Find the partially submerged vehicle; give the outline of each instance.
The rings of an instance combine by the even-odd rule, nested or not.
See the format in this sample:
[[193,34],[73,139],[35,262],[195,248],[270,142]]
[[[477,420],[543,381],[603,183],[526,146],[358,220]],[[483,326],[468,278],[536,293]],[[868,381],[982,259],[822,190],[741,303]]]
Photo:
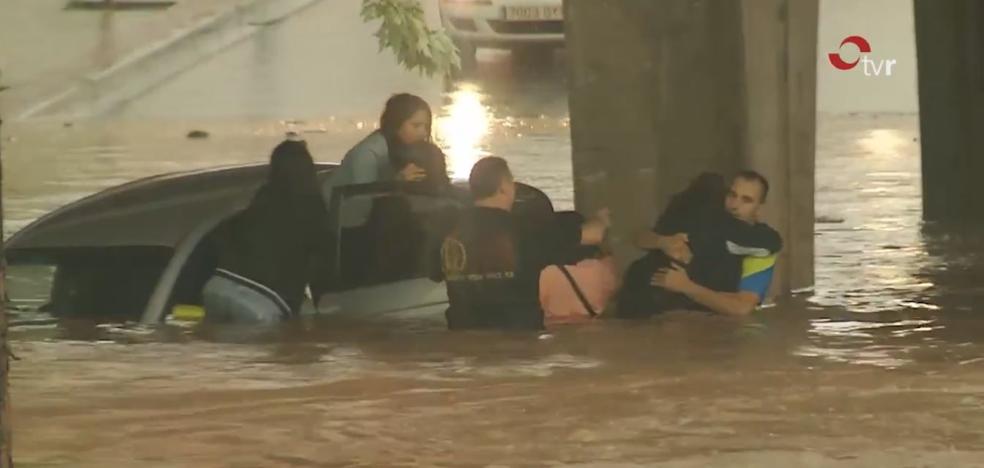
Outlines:
[[[201,290],[215,268],[215,249],[210,236],[221,222],[245,208],[267,176],[266,163],[156,176],[111,188],[52,211],[16,233],[5,246],[9,268],[39,267],[51,275],[39,310],[58,317],[91,317],[102,320],[133,321],[150,324],[162,323],[174,310],[202,305]],[[448,302],[444,285],[433,278],[440,241],[453,224],[456,214],[470,203],[466,191],[459,186],[439,192],[418,189],[414,184],[384,182],[335,188],[328,207],[336,253],[324,294],[305,307],[304,313],[376,315],[399,312],[442,314]],[[541,213],[553,209],[547,196],[533,187],[517,184],[517,211]],[[318,179],[324,181],[338,165],[317,164]]]

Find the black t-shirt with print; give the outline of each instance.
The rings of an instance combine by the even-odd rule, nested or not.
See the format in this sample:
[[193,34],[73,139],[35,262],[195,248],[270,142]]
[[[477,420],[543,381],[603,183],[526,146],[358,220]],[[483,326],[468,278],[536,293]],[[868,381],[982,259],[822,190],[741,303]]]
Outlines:
[[543,328],[543,313],[539,303],[539,274],[546,266],[556,263],[563,254],[575,248],[580,243],[580,223],[577,217],[553,215],[540,222],[528,222],[504,210],[475,206],[463,214],[454,230],[444,241],[441,251],[441,265],[448,292],[449,306],[446,315],[450,329],[516,329],[537,330]]

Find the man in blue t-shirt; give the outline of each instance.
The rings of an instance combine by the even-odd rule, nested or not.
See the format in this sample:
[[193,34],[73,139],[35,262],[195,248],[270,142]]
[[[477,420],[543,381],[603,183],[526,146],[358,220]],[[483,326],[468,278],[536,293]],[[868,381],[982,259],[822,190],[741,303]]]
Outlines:
[[[758,222],[759,212],[768,194],[768,182],[760,173],[744,170],[735,177],[725,197],[726,219],[711,218],[693,235],[652,235],[654,244],[677,261],[673,264],[656,272],[651,279],[651,285],[683,295],[695,305],[722,314],[736,316],[747,316],[763,301],[771,283],[777,254],[781,247],[781,237],[770,227]],[[701,258],[703,265],[695,265],[691,260],[697,258],[690,251],[691,245]],[[688,270],[697,272],[702,281],[692,280]],[[690,263],[686,269],[679,263]]]

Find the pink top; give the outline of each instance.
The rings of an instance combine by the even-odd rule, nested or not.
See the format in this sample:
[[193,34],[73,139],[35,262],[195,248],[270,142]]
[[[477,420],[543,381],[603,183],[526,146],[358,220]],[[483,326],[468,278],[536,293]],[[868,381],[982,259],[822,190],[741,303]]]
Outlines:
[[[542,271],[540,277],[540,302],[545,314],[545,320],[548,324],[587,320],[590,315],[575,292],[570,282],[557,266],[552,265]],[[610,256],[599,259],[586,259],[574,265],[565,266],[577,283],[585,297],[596,313],[601,314],[607,306],[618,287],[617,269],[614,261]]]

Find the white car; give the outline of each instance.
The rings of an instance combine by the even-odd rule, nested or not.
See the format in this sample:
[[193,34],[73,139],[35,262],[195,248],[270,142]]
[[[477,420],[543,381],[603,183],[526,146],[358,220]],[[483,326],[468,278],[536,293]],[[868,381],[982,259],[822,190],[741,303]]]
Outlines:
[[[53,318],[86,316],[102,321],[138,321],[151,326],[185,311],[202,309],[201,291],[217,264],[212,234],[221,222],[245,207],[266,177],[268,165],[263,163],[150,177],[105,190],[51,212],[14,234],[4,246],[12,287],[6,290],[8,307],[23,313],[15,323],[40,323]],[[443,322],[448,300],[445,285],[431,279],[434,267],[430,253],[470,198],[464,184],[440,193],[416,190],[410,185],[391,182],[335,187],[328,212],[335,252],[334,262],[325,266],[324,287],[316,301],[308,301],[301,314],[343,314],[372,317],[395,314]],[[549,198],[536,188],[517,183],[517,202],[512,211],[541,217],[544,210],[553,208]],[[372,207],[374,214],[360,224],[346,225],[341,215],[355,207]],[[336,164],[317,163],[321,184],[338,168]]]
[[439,0],[439,7],[443,26],[458,46],[464,64],[468,65],[474,62],[476,47],[509,48],[513,50],[545,50],[562,45],[564,41],[564,29],[562,0]]

